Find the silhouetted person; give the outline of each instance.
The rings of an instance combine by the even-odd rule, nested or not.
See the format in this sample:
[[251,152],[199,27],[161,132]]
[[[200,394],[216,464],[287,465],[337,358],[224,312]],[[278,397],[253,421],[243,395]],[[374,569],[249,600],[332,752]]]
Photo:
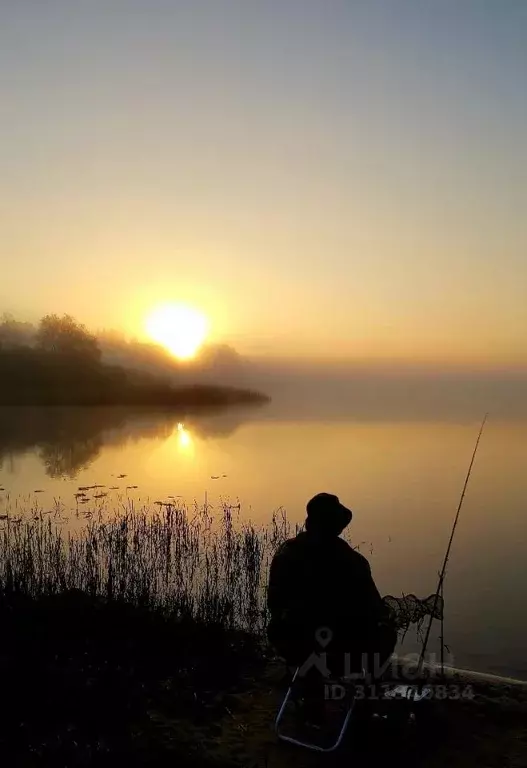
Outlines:
[[[321,492],[308,502],[305,530],[280,546],[271,563],[268,593],[268,606],[271,616],[268,634],[270,641],[290,667],[302,666],[311,653],[326,652],[329,669],[335,675],[342,675],[349,671],[359,671],[367,658],[367,671],[374,675],[373,656],[377,655],[378,670],[392,655],[397,639],[396,629],[390,624],[388,612],[374,583],[368,561],[339,536],[352,519],[352,512],[342,505],[336,496]],[[331,632],[331,640],[326,644],[317,643],[317,630],[328,628]],[[349,654],[350,668],[345,668],[345,654]]]

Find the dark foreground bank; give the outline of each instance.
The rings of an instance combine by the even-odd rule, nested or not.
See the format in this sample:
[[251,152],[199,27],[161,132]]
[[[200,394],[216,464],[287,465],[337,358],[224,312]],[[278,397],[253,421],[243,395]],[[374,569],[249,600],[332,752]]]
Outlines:
[[255,636],[161,610],[87,595],[77,590],[35,598],[5,591],[0,599],[1,650],[0,753],[4,766],[103,766],[121,764],[131,766],[282,766],[349,765],[351,760],[357,765],[488,766],[527,766],[527,698],[524,689],[473,683],[474,698],[425,702],[412,729],[401,728],[397,721],[364,721],[360,712],[339,755],[327,759],[276,743],[271,726],[284,691],[283,668]]
[[242,691],[247,677],[258,678],[263,662],[256,640],[240,632],[229,632],[214,624],[198,623],[190,618],[170,616],[170,612],[135,606],[119,601],[94,598],[75,590],[63,594],[35,599],[14,593],[3,593],[0,602],[1,649],[0,750],[3,765],[34,766],[134,765],[202,765],[205,758],[212,765],[222,764],[207,755],[208,739],[196,738],[200,728],[208,727],[209,739],[216,739],[229,694]]

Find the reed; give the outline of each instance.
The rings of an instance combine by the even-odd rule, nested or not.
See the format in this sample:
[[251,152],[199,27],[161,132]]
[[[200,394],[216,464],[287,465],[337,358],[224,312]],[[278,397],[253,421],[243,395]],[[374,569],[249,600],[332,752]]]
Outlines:
[[56,503],[55,510],[45,510],[34,503],[26,508],[18,502],[4,516],[0,533],[0,588],[5,592],[17,592],[32,598],[79,590],[90,595],[161,610],[174,617],[186,617],[229,630],[241,629],[259,635],[264,632],[267,620],[265,591],[270,561],[278,545],[295,532],[282,509],[275,513],[269,525],[257,526],[241,519],[240,509],[226,503],[215,509],[208,504],[189,506],[177,503],[138,506],[129,499],[114,507],[97,506],[89,510],[83,508],[84,523],[76,530],[64,525],[63,512]]

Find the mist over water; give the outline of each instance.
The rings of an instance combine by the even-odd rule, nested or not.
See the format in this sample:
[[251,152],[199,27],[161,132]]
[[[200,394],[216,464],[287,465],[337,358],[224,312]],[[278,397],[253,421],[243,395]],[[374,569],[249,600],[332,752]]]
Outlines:
[[361,421],[445,421],[464,422],[482,418],[487,411],[497,420],[527,420],[527,370],[520,368],[477,370],[400,364],[326,365],[319,363],[268,363],[263,361],[253,367],[249,381],[270,395],[273,401],[265,413],[282,417],[339,419],[346,418]]

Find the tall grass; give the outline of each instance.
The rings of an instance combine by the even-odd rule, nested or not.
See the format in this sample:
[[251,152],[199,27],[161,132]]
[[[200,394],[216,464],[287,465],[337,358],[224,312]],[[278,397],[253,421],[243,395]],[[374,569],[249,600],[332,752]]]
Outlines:
[[83,513],[87,520],[79,530],[69,530],[57,523],[57,516],[34,506],[13,516],[5,514],[0,533],[0,589],[37,597],[79,589],[95,597],[121,600],[138,605],[161,609],[174,616],[194,618],[202,622],[219,624],[228,629],[243,629],[260,635],[266,627],[265,589],[270,560],[278,545],[294,533],[283,511],[275,513],[269,525],[260,527],[239,520],[239,509],[226,504],[217,509],[207,505],[188,507],[182,504],[137,507],[130,499],[119,507],[95,514]]

